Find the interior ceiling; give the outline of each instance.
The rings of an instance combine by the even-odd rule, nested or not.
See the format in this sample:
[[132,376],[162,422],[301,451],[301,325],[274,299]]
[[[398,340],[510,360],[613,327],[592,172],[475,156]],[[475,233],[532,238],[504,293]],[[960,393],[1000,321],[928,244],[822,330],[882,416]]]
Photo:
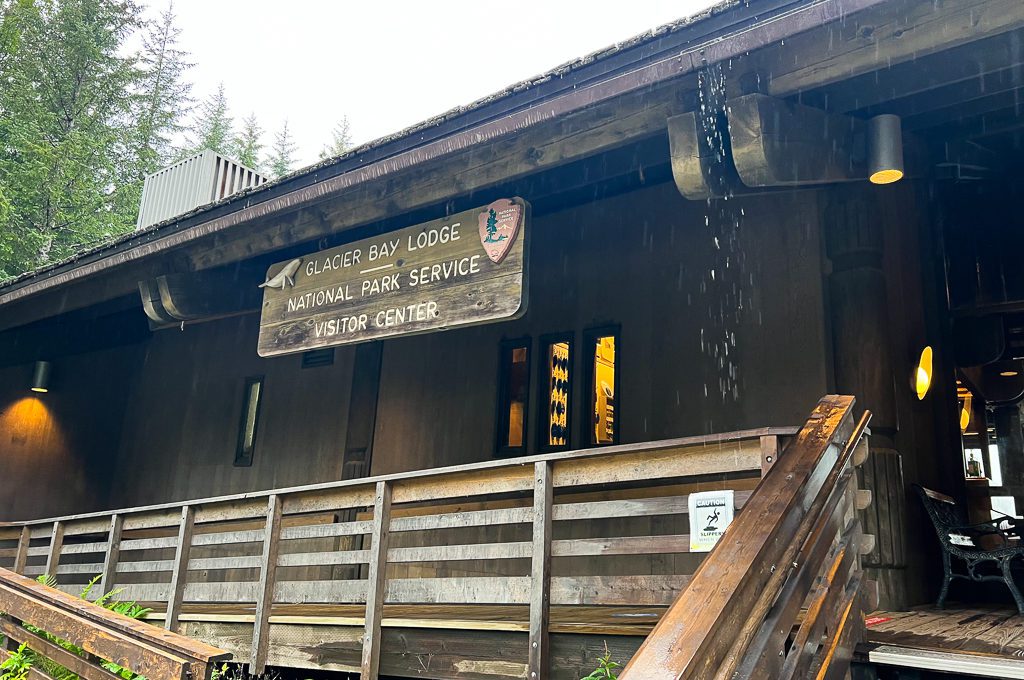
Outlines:
[[1024,29],[1019,29],[890,66],[865,74],[800,93],[795,99],[805,104],[863,118],[885,113],[901,115],[904,130],[922,138],[943,161],[950,142],[960,143],[963,152],[984,159],[994,167],[1020,163],[1010,152],[1019,150],[1024,143]]

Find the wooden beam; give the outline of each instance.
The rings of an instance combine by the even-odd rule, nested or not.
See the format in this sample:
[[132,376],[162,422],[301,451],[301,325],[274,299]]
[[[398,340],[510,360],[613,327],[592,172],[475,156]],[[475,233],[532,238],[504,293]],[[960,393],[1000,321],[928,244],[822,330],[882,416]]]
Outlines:
[[818,30],[793,36],[750,59],[772,67],[762,71],[772,73],[767,86],[769,95],[783,96],[813,89],[831,83],[908,61],[1019,28],[1024,26],[1024,5],[1017,0],[959,0],[954,3],[938,3],[922,0],[917,2],[887,2]]
[[551,463],[538,461],[534,466],[533,547],[531,578],[529,654],[528,658],[529,676],[532,680],[546,680],[549,676],[549,626],[551,595],[551,567],[553,512],[553,477]]
[[269,620],[273,602],[279,551],[282,507],[279,497],[275,494],[269,497],[260,570],[260,577],[257,592],[256,608],[249,674],[256,676],[262,675],[265,669],[269,640]]
[[170,631],[175,631],[177,625],[183,599],[187,578],[189,557],[194,529],[195,510],[190,504],[182,507],[181,512],[174,565],[171,579],[166,613],[165,628]]
[[387,584],[386,570],[387,566],[387,554],[390,531],[390,520],[392,496],[392,484],[386,481],[380,481],[376,483],[373,517],[372,545],[370,549],[370,560],[367,581],[367,593],[365,621],[361,660],[361,677],[365,680],[377,680],[379,676],[380,660],[382,639],[381,634],[381,624]]

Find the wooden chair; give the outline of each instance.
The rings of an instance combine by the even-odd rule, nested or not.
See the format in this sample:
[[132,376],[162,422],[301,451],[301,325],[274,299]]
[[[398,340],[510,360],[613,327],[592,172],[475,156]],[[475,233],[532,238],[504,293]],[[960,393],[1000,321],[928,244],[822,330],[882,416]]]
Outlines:
[[[942,548],[944,580],[936,606],[943,609],[951,581],[957,578],[974,581],[1001,581],[1005,583],[1014,599],[1020,614],[1024,616],[1024,599],[1012,576],[1011,569],[1014,558],[1024,556],[1024,546],[1018,542],[1017,537],[1006,530],[1000,528],[998,520],[973,524],[968,524],[964,512],[953,498],[918,485],[914,485],[934,526]],[[999,573],[980,573],[977,568],[988,562],[995,563]],[[954,573],[952,563],[954,557],[964,563],[966,573]]]

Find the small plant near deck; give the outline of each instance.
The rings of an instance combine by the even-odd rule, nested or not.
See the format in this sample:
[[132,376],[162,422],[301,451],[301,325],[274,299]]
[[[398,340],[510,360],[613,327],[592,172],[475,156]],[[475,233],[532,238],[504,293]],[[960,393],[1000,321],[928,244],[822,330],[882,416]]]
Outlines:
[[28,676],[29,670],[32,665],[31,652],[23,642],[17,650],[5,652],[7,656],[0,665],[0,680],[25,680]]
[[617,680],[616,670],[620,668],[620,664],[612,660],[610,651],[605,641],[605,655],[598,659],[598,667],[592,672],[580,680]]

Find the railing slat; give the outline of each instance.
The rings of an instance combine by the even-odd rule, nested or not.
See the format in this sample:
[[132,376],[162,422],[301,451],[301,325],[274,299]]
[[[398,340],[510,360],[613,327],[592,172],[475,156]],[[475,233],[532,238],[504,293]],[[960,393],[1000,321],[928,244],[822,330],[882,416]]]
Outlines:
[[282,554],[278,556],[278,567],[299,566],[320,566],[354,564],[368,564],[370,557],[369,550],[350,550],[348,551],[305,553],[298,553]]
[[262,675],[265,668],[268,650],[269,622],[273,600],[279,548],[282,513],[282,505],[277,495],[271,495],[268,502],[266,525],[264,531],[264,540],[260,568],[260,577],[256,595],[257,598],[249,674],[257,676]]
[[547,462],[536,462],[534,468],[534,485],[532,564],[531,572],[530,623],[528,658],[530,680],[540,680],[548,677],[549,649],[549,620],[551,597],[551,584],[553,482],[552,465]]
[[193,539],[194,523],[194,507],[187,505],[182,508],[177,540],[177,544],[167,606],[165,624],[166,629],[172,631],[176,629],[187,581],[189,555]]
[[56,569],[59,565],[60,557],[63,543],[64,529],[64,523],[60,521],[54,521],[51,533],[44,573],[50,576],[56,576]]
[[115,585],[122,538],[123,516],[116,512],[111,518],[103,565],[99,591],[101,595],[111,591]]
[[365,623],[361,663],[361,679],[366,680],[378,680],[381,645],[381,624],[385,594],[387,589],[386,569],[391,518],[392,484],[381,480],[376,486],[374,501],[372,542],[368,572]]
[[28,557],[31,533],[29,526],[23,526],[20,535],[13,567],[13,571],[19,574],[23,574],[26,566]]

